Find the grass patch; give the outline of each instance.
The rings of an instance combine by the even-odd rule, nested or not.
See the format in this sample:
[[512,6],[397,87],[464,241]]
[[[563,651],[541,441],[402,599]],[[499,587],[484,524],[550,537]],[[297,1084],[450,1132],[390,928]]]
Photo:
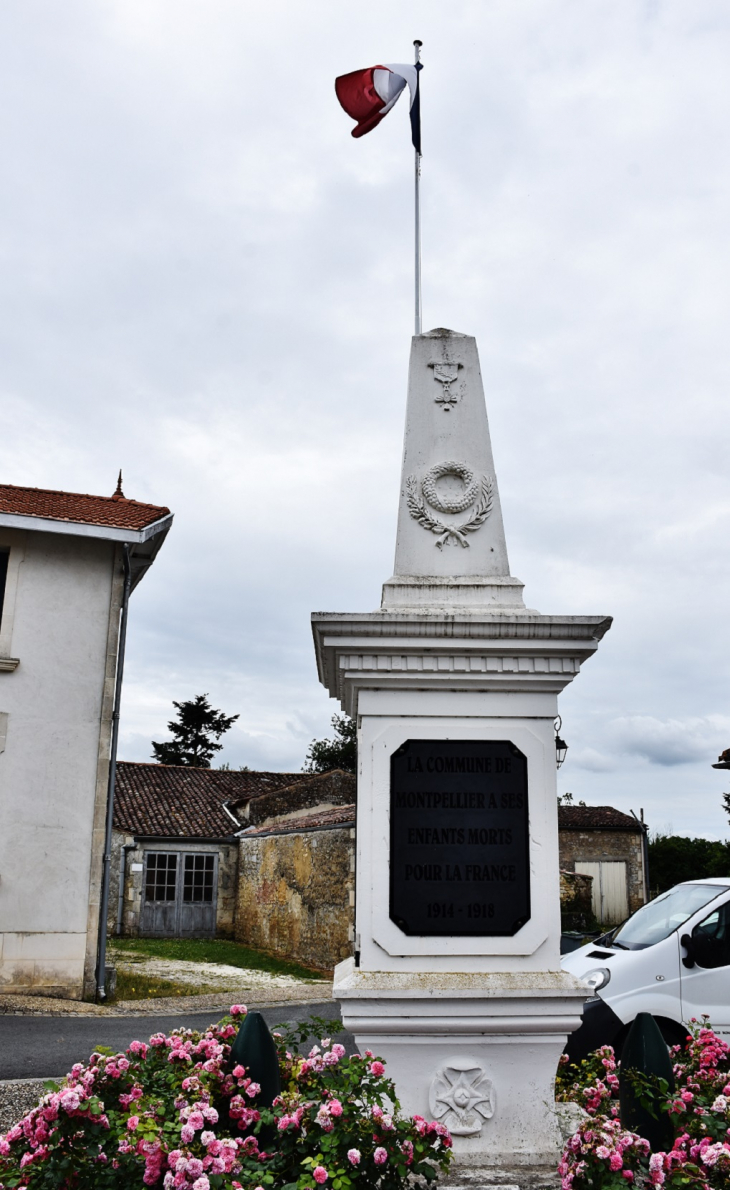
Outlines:
[[159,978],[149,977],[137,972],[118,968],[115,997],[106,1002],[112,1004],[119,1001],[140,1000],[162,997],[179,997],[212,993],[219,989],[207,985],[193,986]]
[[146,956],[205,964],[210,963],[223,964],[243,969],[262,971],[275,975],[286,975],[303,980],[323,979],[327,977],[322,972],[262,952],[232,941],[223,939],[163,939],[116,937],[107,942],[111,950],[131,952]]

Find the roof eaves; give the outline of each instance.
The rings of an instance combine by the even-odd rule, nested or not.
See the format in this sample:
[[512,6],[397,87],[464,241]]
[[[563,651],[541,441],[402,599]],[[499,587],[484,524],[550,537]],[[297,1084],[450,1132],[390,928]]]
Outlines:
[[0,527],[12,528],[107,540],[131,544],[142,544],[158,534],[168,531],[175,514],[170,513],[140,529],[71,521],[52,517],[14,513],[0,512]]

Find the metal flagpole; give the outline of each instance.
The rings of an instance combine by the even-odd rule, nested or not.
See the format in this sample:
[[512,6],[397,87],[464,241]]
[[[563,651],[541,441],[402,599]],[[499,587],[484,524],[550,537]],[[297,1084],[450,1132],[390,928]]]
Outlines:
[[[421,233],[420,210],[420,191],[421,157],[419,150],[415,148],[415,334],[419,336],[422,332],[422,303],[421,280]],[[417,66],[420,62],[420,49],[422,44],[421,40],[414,40],[415,52],[415,62]]]

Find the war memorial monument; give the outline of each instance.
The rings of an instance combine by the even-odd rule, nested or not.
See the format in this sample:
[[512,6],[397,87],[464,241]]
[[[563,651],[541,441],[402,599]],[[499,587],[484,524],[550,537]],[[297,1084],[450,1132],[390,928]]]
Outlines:
[[358,783],[355,954],[335,970],[334,994],[358,1045],[384,1057],[405,1111],[438,1119],[450,1129],[460,1161],[538,1164],[555,1162],[559,1141],[554,1109],[554,1075],[567,1035],[578,1027],[588,988],[561,971],[555,732],[558,696],[592,654],[612,622],[608,616],[545,616],[524,606],[522,581],[511,577],[475,338],[440,328],[412,338],[394,575],[384,583],[381,609],[367,613],[316,613],[312,616],[319,680],[358,723]]

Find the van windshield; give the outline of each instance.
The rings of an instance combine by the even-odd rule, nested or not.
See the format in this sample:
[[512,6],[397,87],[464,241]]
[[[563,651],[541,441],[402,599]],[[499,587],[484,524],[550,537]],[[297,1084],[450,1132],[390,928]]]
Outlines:
[[614,931],[604,936],[603,944],[621,949],[638,950],[647,948],[663,940],[680,927],[698,910],[724,892],[730,891],[726,886],[687,883],[677,886],[643,906]]

